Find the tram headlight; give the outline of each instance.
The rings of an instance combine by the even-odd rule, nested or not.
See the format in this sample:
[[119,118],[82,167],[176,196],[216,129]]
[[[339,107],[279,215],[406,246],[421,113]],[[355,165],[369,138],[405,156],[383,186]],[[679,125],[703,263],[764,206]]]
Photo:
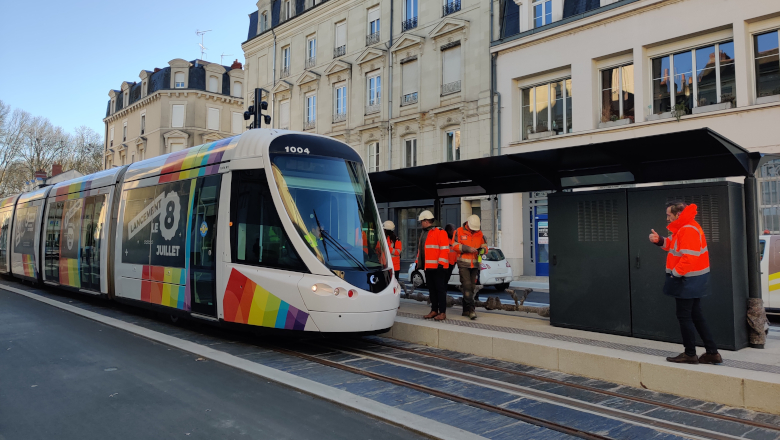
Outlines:
[[334,294],[334,290],[330,285],[322,283],[316,283],[311,286],[311,289],[315,294],[323,296],[327,296],[331,294]]

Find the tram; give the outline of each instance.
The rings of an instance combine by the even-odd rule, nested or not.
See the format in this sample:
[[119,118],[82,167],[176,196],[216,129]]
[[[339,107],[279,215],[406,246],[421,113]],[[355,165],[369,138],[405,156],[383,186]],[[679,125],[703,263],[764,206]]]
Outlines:
[[295,331],[380,333],[392,326],[400,300],[400,287],[396,280],[367,174],[359,155],[350,146],[323,136],[269,129],[254,129],[237,136],[89,175],[0,200],[0,272],[20,279],[96,295],[167,313],[175,318],[186,317],[220,323]]

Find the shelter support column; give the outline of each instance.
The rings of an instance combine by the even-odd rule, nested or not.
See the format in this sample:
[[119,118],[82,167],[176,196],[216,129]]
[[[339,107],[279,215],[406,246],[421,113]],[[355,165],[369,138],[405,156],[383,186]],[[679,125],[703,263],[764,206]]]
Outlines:
[[[645,49],[641,46],[633,48],[634,78],[634,106],[635,122],[644,122],[646,119],[646,114],[645,107],[652,104],[651,95],[652,91],[647,88],[645,78],[651,77],[648,71],[649,67],[649,62],[645,56]],[[644,98],[648,97],[647,102]]]
[[764,325],[767,321],[765,310],[761,296],[761,289],[759,243],[758,222],[757,216],[758,208],[756,181],[755,175],[751,174],[745,178],[744,186],[745,198],[746,230],[747,245],[748,293],[749,293],[747,319],[749,324],[749,346],[753,348],[764,348],[766,337]]

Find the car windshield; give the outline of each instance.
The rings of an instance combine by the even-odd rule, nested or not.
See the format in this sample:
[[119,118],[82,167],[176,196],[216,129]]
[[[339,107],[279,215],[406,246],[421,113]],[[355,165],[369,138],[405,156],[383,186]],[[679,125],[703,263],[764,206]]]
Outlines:
[[297,231],[306,242],[311,252],[330,269],[374,271],[387,268],[385,245],[378,216],[365,171],[361,163],[333,157],[288,155],[280,154],[272,157],[272,170],[285,207]]
[[483,260],[488,261],[500,261],[505,259],[504,255],[501,250],[496,248],[491,248],[493,249],[489,249],[483,258]]
[[764,240],[760,240],[760,241],[759,256],[760,254],[762,261],[763,259],[764,253],[766,245],[766,241]]

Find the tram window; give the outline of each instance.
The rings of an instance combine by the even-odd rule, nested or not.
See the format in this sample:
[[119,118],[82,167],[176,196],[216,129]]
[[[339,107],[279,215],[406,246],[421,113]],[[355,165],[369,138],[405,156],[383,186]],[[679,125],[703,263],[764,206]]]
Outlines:
[[99,196],[87,197],[85,200],[81,229],[80,254],[81,287],[94,290],[100,290],[100,261],[101,229],[105,221],[104,214],[105,195],[97,195]]
[[7,246],[8,236],[10,229],[10,221],[13,210],[9,209],[0,215],[0,263],[2,266],[2,270],[6,270],[8,259]]
[[233,171],[231,206],[231,239],[232,261],[236,263],[277,268],[303,272],[307,270],[284,230],[270,194],[268,183],[263,170]]
[[63,212],[64,202],[53,202],[49,204],[49,211],[47,219],[46,231],[45,254],[45,269],[46,279],[50,280],[59,281],[59,261],[60,229]]

